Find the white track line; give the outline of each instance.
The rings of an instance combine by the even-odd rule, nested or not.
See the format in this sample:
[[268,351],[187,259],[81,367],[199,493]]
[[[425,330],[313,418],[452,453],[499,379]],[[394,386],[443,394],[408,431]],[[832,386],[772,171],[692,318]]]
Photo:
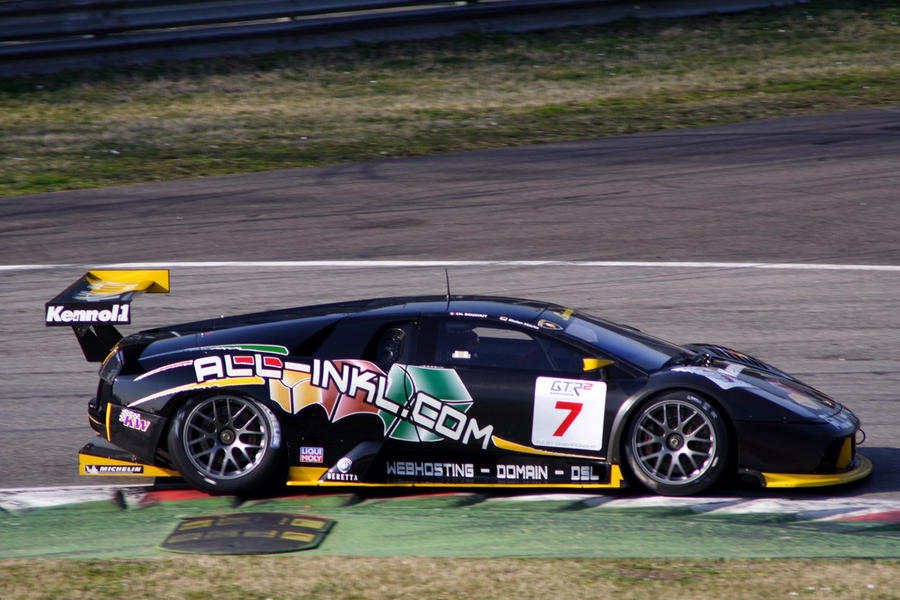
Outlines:
[[[798,520],[831,520],[900,511],[900,501],[890,499],[868,498],[782,499],[776,498],[702,497],[680,498],[653,496],[629,498],[620,498],[613,495],[569,494],[537,494],[492,498],[485,501],[488,506],[511,502],[562,501],[579,502],[594,510],[652,508],[686,508],[695,513],[712,515],[779,514],[795,515]],[[45,488],[30,488],[0,489],[0,509],[13,512],[31,509],[112,500],[117,492],[128,497],[140,496],[149,491],[151,484],[141,485],[131,485],[66,486]]]
[[182,269],[201,268],[285,268],[304,269],[344,268],[367,269],[402,268],[500,267],[565,267],[588,268],[651,268],[674,269],[758,269],[804,271],[855,271],[900,272],[900,265],[868,265],[800,263],[732,262],[663,262],[641,261],[574,261],[552,260],[329,260],[310,260],[306,261],[217,261],[195,262],[143,262],[100,264],[69,263],[65,264],[40,264],[0,265],[0,272],[57,270],[62,269],[129,269],[178,268]]
[[96,485],[94,486],[65,486],[41,488],[22,488],[0,489],[0,509],[12,512],[34,508],[40,508],[62,506],[90,502],[111,500],[117,490],[123,492],[133,492],[142,488],[132,485]]

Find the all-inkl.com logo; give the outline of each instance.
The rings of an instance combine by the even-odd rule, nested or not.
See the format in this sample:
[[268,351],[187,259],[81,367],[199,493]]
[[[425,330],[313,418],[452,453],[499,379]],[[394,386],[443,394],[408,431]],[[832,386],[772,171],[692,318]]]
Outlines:
[[473,399],[457,373],[451,369],[393,364],[391,369],[385,399],[394,405],[390,410],[380,410],[379,414],[385,425],[385,435],[393,439],[418,442],[436,442],[444,440],[458,441],[464,444],[479,444],[486,449],[493,432],[492,425],[481,426],[476,419],[466,414],[473,404]]

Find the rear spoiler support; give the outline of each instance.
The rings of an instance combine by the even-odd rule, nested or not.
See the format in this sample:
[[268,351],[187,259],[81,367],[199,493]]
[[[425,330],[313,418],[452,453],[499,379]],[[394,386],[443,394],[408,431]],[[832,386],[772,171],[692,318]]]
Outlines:
[[141,292],[154,293],[169,293],[169,270],[93,270],[88,272],[45,305],[45,322],[47,326],[71,326],[77,338],[86,359],[91,362],[101,362],[122,337],[115,325],[131,323],[130,302],[136,294]]
[[115,345],[123,336],[114,325],[73,325],[72,327],[86,360],[90,362],[101,362]]

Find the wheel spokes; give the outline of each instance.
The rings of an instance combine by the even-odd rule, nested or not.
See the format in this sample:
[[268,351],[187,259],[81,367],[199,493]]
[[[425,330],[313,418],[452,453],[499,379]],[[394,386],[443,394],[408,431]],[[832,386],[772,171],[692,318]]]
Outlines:
[[711,421],[703,410],[691,403],[681,400],[663,400],[651,405],[641,413],[635,425],[630,442],[633,453],[641,470],[654,480],[666,484],[684,484],[697,480],[709,469],[717,450],[716,434]]
[[259,408],[252,401],[237,397],[225,396],[214,396],[201,402],[186,417],[184,426],[185,448],[189,459],[202,475],[224,479],[240,477],[252,471],[261,461],[267,450],[268,431],[266,422]]

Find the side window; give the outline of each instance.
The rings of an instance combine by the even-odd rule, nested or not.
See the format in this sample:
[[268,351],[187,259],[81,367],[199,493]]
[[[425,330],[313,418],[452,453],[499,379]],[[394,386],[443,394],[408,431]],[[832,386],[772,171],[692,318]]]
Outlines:
[[584,364],[583,360],[587,355],[563,343],[550,339],[542,338],[546,350],[555,370],[575,374],[581,374],[584,370]]
[[582,355],[577,351],[554,340],[515,329],[499,327],[477,322],[458,320],[442,320],[438,326],[436,345],[437,350],[435,359],[438,364],[453,366],[465,366],[575,372],[580,372],[582,367]]
[[365,351],[363,358],[374,363],[387,374],[394,362],[408,363],[412,354],[413,337],[416,329],[416,323],[399,323],[387,326],[379,330]]

